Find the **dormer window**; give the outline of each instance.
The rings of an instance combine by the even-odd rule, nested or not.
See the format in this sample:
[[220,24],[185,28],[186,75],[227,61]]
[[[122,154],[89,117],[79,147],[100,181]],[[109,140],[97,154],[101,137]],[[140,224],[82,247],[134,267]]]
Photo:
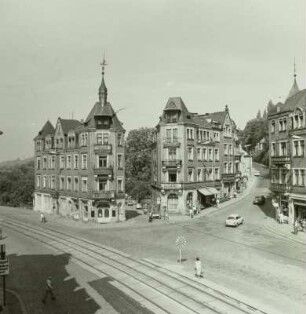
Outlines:
[[42,149],[42,141],[40,140],[39,139],[36,143],[36,149],[37,151],[41,151]]
[[96,128],[99,129],[106,129],[110,128],[111,120],[111,118],[109,117],[102,116],[104,117],[97,117],[96,120]]
[[167,111],[165,115],[166,117],[166,122],[169,123],[177,123],[178,121],[178,112],[174,112],[168,111],[168,113]]

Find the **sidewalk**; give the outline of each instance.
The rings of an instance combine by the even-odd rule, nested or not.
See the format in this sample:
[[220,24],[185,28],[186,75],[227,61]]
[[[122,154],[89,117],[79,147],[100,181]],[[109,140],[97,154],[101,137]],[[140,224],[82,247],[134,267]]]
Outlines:
[[[236,198],[233,198],[225,202],[221,203],[220,203],[218,207],[210,207],[202,210],[199,214],[194,216],[193,219],[200,219],[213,213],[229,206],[238,202],[247,196],[253,188],[254,186],[257,182],[257,178],[253,176],[249,179],[247,187],[241,194],[238,194]],[[172,223],[184,221],[190,221],[190,218],[191,219],[189,215],[179,215],[175,216],[170,216],[169,218],[169,222]]]
[[293,228],[292,224],[279,224],[275,219],[267,217],[264,224],[264,228],[269,232],[281,238],[301,244],[306,245],[306,235],[305,231],[300,231],[296,234],[293,234]]

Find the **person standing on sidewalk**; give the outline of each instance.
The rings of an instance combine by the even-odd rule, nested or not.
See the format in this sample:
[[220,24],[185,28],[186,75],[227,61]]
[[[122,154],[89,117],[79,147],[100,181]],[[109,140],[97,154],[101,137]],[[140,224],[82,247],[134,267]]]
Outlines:
[[296,234],[298,233],[298,220],[297,218],[294,222],[293,227],[293,233]]
[[48,296],[49,294],[51,298],[53,300],[55,300],[56,299],[54,294],[53,291],[54,290],[52,282],[52,278],[53,277],[49,276],[46,281],[45,293],[44,296],[42,300],[43,303],[45,303]]
[[198,278],[203,278],[202,267],[201,262],[199,258],[200,257],[196,257],[195,265],[194,270],[195,268],[195,276]]

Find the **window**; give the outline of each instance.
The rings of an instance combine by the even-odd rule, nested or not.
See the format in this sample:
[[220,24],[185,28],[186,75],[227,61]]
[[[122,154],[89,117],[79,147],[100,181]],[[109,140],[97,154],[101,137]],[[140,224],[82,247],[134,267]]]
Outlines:
[[209,161],[213,161],[213,153],[211,152],[213,152],[211,148],[209,149],[208,150],[208,157]]
[[230,144],[229,143],[228,149],[228,153],[229,155],[233,155],[232,145]]
[[42,149],[42,143],[40,140],[36,142],[36,149],[37,151],[41,151]]
[[271,146],[271,156],[276,156],[276,143],[272,143]]
[[63,190],[65,185],[65,178],[66,177],[62,176],[60,178],[60,189]]
[[215,157],[215,161],[219,161],[219,149],[215,149],[214,151]]
[[79,177],[75,176],[77,177],[74,177],[74,191],[79,191]]
[[82,177],[82,192],[87,192],[88,187],[87,186],[87,177]]
[[279,121],[279,130],[280,132],[283,131],[283,121],[281,118]]
[[46,188],[47,186],[47,176],[43,176],[43,187]]
[[305,171],[306,170],[302,169],[300,171],[300,184],[301,186],[305,186]]
[[80,146],[87,146],[88,134],[86,133],[84,133],[80,135]]
[[188,170],[188,182],[193,182],[193,170],[194,169],[190,168]]
[[36,187],[39,188],[40,188],[41,184],[41,177],[42,176],[38,175],[36,177]]
[[188,147],[188,160],[193,160],[193,147]]
[[79,156],[78,155],[74,155],[74,169],[78,169],[79,167]]
[[200,182],[202,177],[202,169],[198,168],[200,169],[197,169],[197,181]]
[[230,161],[230,163],[228,163],[228,173],[233,173],[233,165]]
[[55,156],[52,156],[51,159],[51,169],[55,169]]
[[101,191],[106,191],[107,189],[107,180],[102,178],[101,177],[98,181],[98,190]]
[[117,157],[117,163],[118,169],[123,169],[123,155],[122,154],[118,154]]
[[122,133],[118,133],[117,136],[118,146],[123,146],[123,137]]
[[273,119],[271,122],[271,133],[275,133],[275,122]]
[[41,158],[39,157],[37,157],[36,162],[36,166],[37,170],[40,170],[41,168]]
[[168,182],[176,183],[177,181],[177,173],[175,172],[169,172],[168,175]]
[[173,130],[173,140],[176,141],[177,141],[178,137],[178,130],[179,129],[175,128]]
[[228,173],[228,163],[226,162],[224,162],[224,166],[223,171],[224,173]]
[[118,178],[117,181],[117,185],[118,191],[123,191],[123,179],[122,178]]
[[43,158],[43,169],[47,169],[47,158],[45,155]]
[[106,168],[107,166],[107,157],[105,156],[99,156],[98,163],[98,167],[101,168]]
[[177,210],[178,204],[178,196],[175,194],[170,194],[168,197],[168,203],[167,201],[168,209],[169,211],[173,211]]
[[171,131],[173,130],[169,129],[166,129],[166,136],[167,142],[171,142],[171,134],[172,136]]
[[202,153],[202,159],[205,161],[207,161],[207,149],[205,148],[203,148]]
[[201,148],[197,148],[197,158],[199,161],[202,160]]
[[109,142],[109,133],[103,133],[103,145],[107,145]]
[[219,168],[215,168],[215,180],[219,180],[220,178]]
[[103,140],[103,136],[102,133],[97,133],[96,138],[96,142],[98,145],[102,145]]
[[208,168],[207,171],[207,180],[209,181],[213,180],[213,173],[212,168]]
[[190,128],[187,128],[187,139],[193,140],[194,138],[194,129]]
[[56,188],[55,183],[55,176],[52,176],[51,179],[51,189],[55,189]]
[[60,158],[60,168],[63,169],[65,168],[65,156],[61,155]]
[[281,142],[280,145],[280,156],[285,156],[287,155],[287,151],[286,142]]
[[67,155],[67,169],[71,169],[72,162],[71,158],[72,160],[71,155]]
[[114,208],[112,211],[112,217],[116,217],[116,210]]
[[298,146],[298,141],[293,141],[293,156],[296,156],[294,157],[298,156],[298,151],[300,150],[298,148],[299,144]]
[[168,156],[169,160],[176,160],[176,148],[168,148]]
[[67,179],[67,190],[71,190],[72,186],[72,180],[70,176],[68,176]]
[[75,145],[75,136],[73,135],[68,135],[68,148],[73,148]]
[[166,115],[166,122],[169,123],[177,123],[178,119],[178,113],[176,112],[167,112]]
[[87,169],[87,154],[82,154],[82,169]]
[[300,152],[299,156],[303,156],[304,158],[304,140],[300,140]]

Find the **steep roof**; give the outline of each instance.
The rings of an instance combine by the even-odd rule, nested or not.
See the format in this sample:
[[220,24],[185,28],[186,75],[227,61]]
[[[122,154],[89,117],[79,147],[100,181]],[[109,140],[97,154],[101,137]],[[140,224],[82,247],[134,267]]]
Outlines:
[[280,102],[276,104],[275,108],[269,112],[269,115],[273,115],[274,114],[283,112],[288,111],[294,111],[294,110],[299,107],[305,109],[306,105],[306,89],[303,89],[287,99],[284,104]]
[[170,97],[168,100],[168,101],[164,110],[166,111],[171,110],[179,110],[183,112],[188,113],[188,110],[183,101],[181,98],[182,97]]
[[35,140],[44,138],[48,135],[53,135],[55,131],[54,127],[53,126],[49,120],[48,120],[43,127],[39,132],[37,136],[33,139]]
[[216,121],[222,124],[223,124],[227,113],[224,111],[220,111],[218,112],[208,113],[200,116],[207,119],[213,119],[211,120]]
[[63,128],[63,133],[66,134],[70,131],[74,130],[80,125],[81,125],[80,121],[72,119],[65,119],[59,118],[61,122],[62,130]]
[[291,97],[300,91],[296,81],[296,78],[294,78],[294,81],[293,86],[292,86],[287,98],[287,99]]

